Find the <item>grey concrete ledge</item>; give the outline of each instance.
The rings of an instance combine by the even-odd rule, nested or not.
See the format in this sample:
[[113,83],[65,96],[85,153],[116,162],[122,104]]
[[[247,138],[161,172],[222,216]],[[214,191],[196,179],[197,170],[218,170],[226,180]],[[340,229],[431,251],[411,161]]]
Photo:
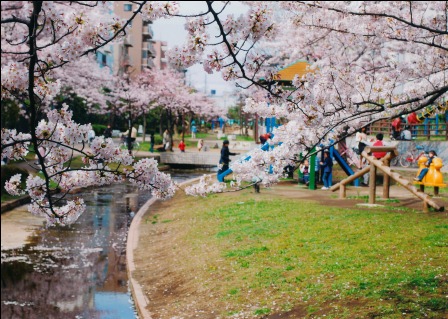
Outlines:
[[[30,195],[25,195],[21,197],[16,199],[4,202],[1,203],[1,214],[5,213],[14,209],[20,206],[22,206],[31,202],[31,198]],[[60,192],[60,190],[55,190],[50,193],[52,194],[56,194]]]
[[[134,250],[137,248],[139,239],[139,230],[142,219],[144,215],[148,210],[151,205],[155,203],[158,199],[152,198],[141,207],[132,220],[128,233],[126,249],[126,261],[128,278],[130,289],[139,318],[144,319],[152,319],[151,313],[146,309],[149,304],[149,300],[146,297],[141,286],[133,277],[133,273],[136,269],[134,259]],[[184,186],[198,181],[202,177],[198,177],[181,183],[180,186]]]
[[29,195],[16,199],[12,200],[1,203],[1,214],[5,213],[14,209],[20,206],[27,204],[31,202],[31,199]]

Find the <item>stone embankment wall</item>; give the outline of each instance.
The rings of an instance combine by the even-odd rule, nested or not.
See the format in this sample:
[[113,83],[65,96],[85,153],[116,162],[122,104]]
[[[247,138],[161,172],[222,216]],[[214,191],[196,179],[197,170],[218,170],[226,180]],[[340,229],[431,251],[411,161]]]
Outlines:
[[436,151],[438,157],[442,159],[444,164],[442,171],[448,172],[448,141],[416,141],[418,142],[412,141],[398,141],[397,148],[400,154],[402,154],[408,151],[415,151],[416,144],[423,146],[426,152],[432,150]]

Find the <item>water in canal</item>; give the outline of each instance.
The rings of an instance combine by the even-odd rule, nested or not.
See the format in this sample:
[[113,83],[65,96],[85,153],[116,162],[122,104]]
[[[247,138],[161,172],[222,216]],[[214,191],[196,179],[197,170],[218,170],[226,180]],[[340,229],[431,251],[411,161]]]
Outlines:
[[[2,318],[24,318],[28,319],[55,318],[86,318],[90,319],[97,318],[120,319],[137,318],[129,289],[126,270],[126,241],[128,228],[135,213],[150,197],[147,192],[139,191],[129,184],[120,184],[112,186],[98,188],[80,193],[88,208],[75,224],[67,227],[58,227],[47,229],[37,225],[42,222],[31,217],[24,207],[2,215],[2,237],[13,238],[22,232],[15,230],[14,219],[20,218],[23,227],[31,227],[36,230],[27,239],[27,244],[18,248],[9,249],[2,244],[1,259],[1,314]],[[170,174],[178,182],[202,175],[204,172],[192,171],[188,172],[174,171]],[[3,226],[9,220],[10,224],[7,228]]]

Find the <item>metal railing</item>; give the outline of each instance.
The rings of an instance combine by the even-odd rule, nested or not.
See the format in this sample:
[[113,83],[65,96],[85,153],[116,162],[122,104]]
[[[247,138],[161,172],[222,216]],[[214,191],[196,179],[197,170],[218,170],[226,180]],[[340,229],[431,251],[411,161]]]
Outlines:
[[[410,129],[413,141],[416,139],[421,140],[448,140],[448,122],[436,121],[432,119],[427,119],[423,123],[413,124],[405,124],[410,127]],[[392,131],[391,120],[384,120],[376,122],[370,125],[370,134],[374,135],[378,133],[383,133],[385,136],[392,135]]]

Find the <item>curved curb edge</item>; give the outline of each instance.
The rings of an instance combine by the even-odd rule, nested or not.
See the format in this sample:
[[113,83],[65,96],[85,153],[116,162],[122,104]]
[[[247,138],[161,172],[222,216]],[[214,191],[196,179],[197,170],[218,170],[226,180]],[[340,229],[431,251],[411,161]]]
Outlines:
[[[151,198],[141,207],[132,220],[131,224],[128,231],[126,250],[126,261],[129,286],[139,318],[146,319],[152,319],[151,314],[147,309],[149,301],[146,297],[140,284],[133,278],[132,274],[136,269],[134,259],[134,250],[138,247],[139,233],[139,228],[143,217],[151,205],[155,203],[158,199],[154,198]],[[198,177],[179,184],[179,187],[193,183],[202,177]]]

